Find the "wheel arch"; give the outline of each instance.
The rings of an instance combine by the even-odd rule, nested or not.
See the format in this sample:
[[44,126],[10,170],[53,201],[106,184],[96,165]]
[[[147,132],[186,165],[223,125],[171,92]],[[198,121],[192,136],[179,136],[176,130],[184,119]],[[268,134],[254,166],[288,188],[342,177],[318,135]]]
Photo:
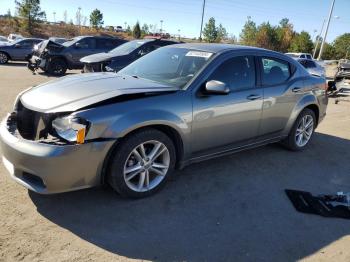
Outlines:
[[307,95],[300,99],[293,109],[290,116],[285,128],[283,132],[283,135],[287,136],[297,118],[304,109],[307,108],[311,110],[315,113],[316,119],[316,127],[317,127],[319,120],[319,114],[320,112],[318,103],[316,97],[311,95]]
[[9,53],[5,51],[0,51],[0,53],[3,53],[7,55],[8,59],[8,60],[12,60],[12,59]]
[[118,149],[118,144],[124,139],[135,133],[145,129],[155,129],[164,133],[171,139],[174,144],[176,153],[176,168],[182,168],[181,164],[184,158],[184,143],[183,139],[178,131],[173,127],[169,125],[163,124],[151,124],[140,127],[137,127],[124,134],[124,136],[118,138],[108,152],[104,160],[102,169],[101,174],[101,184],[105,184],[107,172],[110,160],[114,151]]

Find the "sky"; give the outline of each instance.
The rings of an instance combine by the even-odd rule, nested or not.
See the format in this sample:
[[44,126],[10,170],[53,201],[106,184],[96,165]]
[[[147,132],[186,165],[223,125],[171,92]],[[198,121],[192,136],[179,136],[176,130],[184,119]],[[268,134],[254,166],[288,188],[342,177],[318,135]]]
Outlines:
[[[97,8],[103,13],[104,25],[122,26],[126,23],[132,26],[138,21],[142,24],[145,23],[154,25],[159,30],[161,26],[161,20],[163,20],[162,26],[163,30],[172,34],[178,34],[180,29],[180,35],[188,37],[199,37],[203,0],[41,0],[41,8],[46,12],[48,21],[54,21],[54,17],[53,12],[55,12],[56,21],[64,20],[63,15],[65,10],[67,10],[68,16],[68,22],[71,18],[75,22],[75,17],[78,7],[81,7],[82,14],[88,17],[92,10]],[[258,24],[269,21],[272,25],[277,25],[280,20],[285,17],[289,18],[294,25],[294,29],[299,32],[303,30],[308,31],[314,39],[321,29],[323,21],[328,15],[332,0],[206,0],[204,22],[207,22],[210,17],[215,17],[217,24],[221,23],[227,30],[229,34],[238,37],[245,22],[248,16]],[[350,31],[350,0],[336,0],[332,18],[327,38],[327,42],[332,42],[337,36]],[[15,10],[14,0],[0,0],[0,14],[5,14],[9,8],[13,14]]]

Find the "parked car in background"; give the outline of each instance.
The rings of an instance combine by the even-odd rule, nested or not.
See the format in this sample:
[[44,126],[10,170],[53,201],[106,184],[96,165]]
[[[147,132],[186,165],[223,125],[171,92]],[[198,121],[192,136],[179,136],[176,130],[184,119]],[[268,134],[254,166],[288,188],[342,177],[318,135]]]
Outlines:
[[84,65],[83,72],[91,72],[110,71],[116,72],[123,68],[132,62],[145,55],[161,47],[178,43],[174,41],[159,39],[138,39],[140,40],[135,40],[125,43],[106,53],[100,53],[84,57],[80,60]]
[[9,61],[11,60],[16,61],[25,61],[28,57],[33,51],[33,49],[34,45],[39,43],[44,40],[43,39],[33,38],[24,38],[26,39],[22,39],[9,43],[11,44],[5,45],[0,45],[0,64],[5,64]]
[[60,76],[65,74],[67,69],[83,69],[83,63],[79,62],[81,58],[95,53],[106,52],[126,42],[125,40],[110,37],[94,36],[80,36],[69,40],[61,44],[48,40],[44,41],[37,50],[34,51],[27,66],[31,71],[40,68],[44,71],[53,75]]
[[8,39],[8,41],[12,42],[15,41],[22,39],[24,39],[24,37],[22,35],[18,34],[9,34]]
[[325,71],[324,67],[323,67],[315,61],[311,59],[296,59],[310,74],[322,77],[325,77]]
[[290,52],[285,54],[287,55],[294,58],[309,59],[313,59],[313,56],[309,53],[294,53]]
[[0,36],[0,45],[3,43],[8,43],[8,39],[4,36]]
[[62,78],[28,89],[17,96],[13,112],[6,117],[0,127],[0,142],[4,165],[9,171],[13,179],[31,190],[45,194],[76,190],[107,183],[123,196],[137,198],[148,196],[160,189],[171,176],[175,167],[183,167],[188,164],[267,144],[281,141],[289,150],[300,151],[308,146],[315,129],[325,116],[328,99],[326,93],[326,79],[310,75],[295,59],[276,52],[250,47],[216,44],[180,44],[163,47],[142,57],[116,73],[79,74]]

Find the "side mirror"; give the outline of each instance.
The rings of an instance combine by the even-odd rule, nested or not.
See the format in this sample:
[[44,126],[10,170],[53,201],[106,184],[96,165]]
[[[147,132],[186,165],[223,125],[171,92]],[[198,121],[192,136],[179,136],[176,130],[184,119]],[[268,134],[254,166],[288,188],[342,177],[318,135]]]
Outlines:
[[82,44],[78,42],[79,43],[75,43],[75,48],[77,48],[78,49],[83,47],[83,45]]
[[21,46],[18,42],[16,45],[15,43],[15,48],[20,48]]
[[147,53],[142,50],[139,50],[138,52],[138,56],[140,56],[140,57],[145,55]]
[[205,90],[207,94],[211,94],[224,95],[228,94],[230,91],[229,87],[224,83],[220,81],[215,80],[211,80],[207,82],[205,86]]

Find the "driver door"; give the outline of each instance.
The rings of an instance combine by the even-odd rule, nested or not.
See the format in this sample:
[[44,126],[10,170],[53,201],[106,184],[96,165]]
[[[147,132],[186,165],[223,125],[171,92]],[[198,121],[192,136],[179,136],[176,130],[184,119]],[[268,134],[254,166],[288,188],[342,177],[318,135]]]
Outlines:
[[[192,151],[194,157],[230,149],[253,142],[257,136],[261,119],[263,100],[263,89],[256,86],[256,68],[253,56],[236,56],[227,59],[217,66],[201,87],[194,93],[193,99]],[[231,90],[228,94],[214,94],[206,93],[205,85],[209,80],[214,80],[222,82]]]
[[72,50],[72,54],[73,60],[75,64],[81,64],[80,59],[83,57],[96,53],[96,40],[93,38],[90,37],[82,39],[81,40],[77,42],[74,46],[74,50]]

